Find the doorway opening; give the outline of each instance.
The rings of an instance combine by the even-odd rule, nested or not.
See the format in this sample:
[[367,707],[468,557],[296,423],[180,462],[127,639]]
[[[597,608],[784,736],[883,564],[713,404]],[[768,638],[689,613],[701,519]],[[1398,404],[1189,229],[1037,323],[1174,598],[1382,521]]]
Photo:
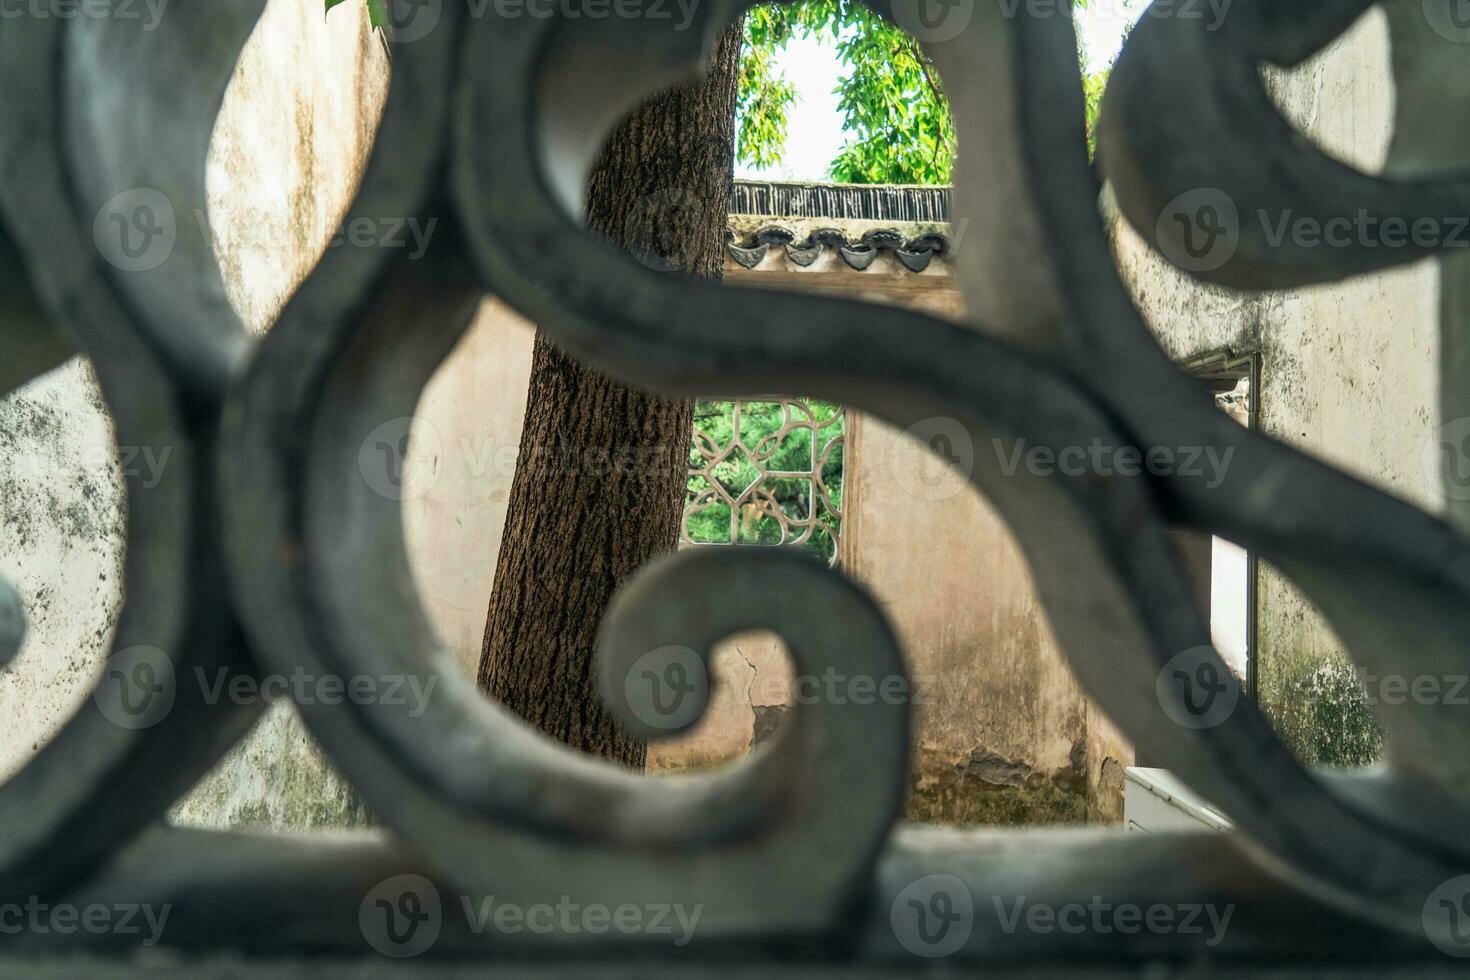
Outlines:
[[[1257,558],[1253,552],[1225,539],[1200,532],[1180,531],[1174,534],[1188,568],[1200,608],[1208,617],[1213,644],[1240,680],[1249,697],[1257,695],[1256,642],[1256,598]],[[1208,353],[1187,363],[1184,368],[1210,391],[1217,407],[1245,427],[1257,429],[1261,359],[1258,352],[1240,354],[1225,350]]]

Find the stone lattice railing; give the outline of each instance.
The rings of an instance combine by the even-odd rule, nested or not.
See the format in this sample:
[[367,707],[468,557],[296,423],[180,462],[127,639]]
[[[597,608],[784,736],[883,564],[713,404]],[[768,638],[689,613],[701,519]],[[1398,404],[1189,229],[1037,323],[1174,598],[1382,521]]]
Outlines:
[[[953,213],[973,222],[954,264],[965,281],[974,330],[894,308],[688,282],[643,268],[582,231],[575,210],[602,132],[638,98],[698,68],[710,40],[743,9],[739,0],[697,5],[688,23],[662,16],[527,15],[519,4],[401,4],[390,93],[375,149],[346,222],[434,215],[441,229],[424,261],[374,248],[330,249],[265,337],[250,338],[230,308],[208,242],[180,216],[205,206],[204,155],[224,88],[264,0],[177,0],[150,32],[117,17],[16,17],[0,27],[0,257],[6,383],[43,371],[73,342],[93,360],[122,444],[175,446],[174,463],[155,487],[129,486],[126,604],[98,692],[0,793],[0,908],[34,902],[171,909],[159,944],[193,956],[388,956],[523,958],[594,972],[638,959],[644,969],[765,973],[775,957],[821,968],[903,972],[942,957],[969,974],[1037,963],[1137,968],[1155,960],[1220,960],[1227,976],[1267,965],[1426,971],[1470,953],[1469,725],[1456,704],[1381,705],[1388,763],[1371,773],[1311,773],[1297,765],[1219,660],[1167,532],[1180,525],[1237,540],[1292,577],[1338,629],[1357,663],[1379,673],[1463,675],[1470,622],[1470,544],[1442,522],[1220,415],[1155,346],[1115,271],[1095,204],[1071,22],[1047,5],[896,0],[884,10],[924,42],[945,80],[963,143]],[[1027,553],[1053,627],[1085,687],[1125,734],[1232,816],[1232,835],[1018,834],[996,838],[895,827],[910,746],[903,698],[802,703],[778,741],[732,770],[675,781],[646,780],[569,754],[532,735],[448,666],[410,587],[396,498],[364,479],[378,426],[404,416],[489,289],[595,367],[675,396],[800,390],[911,428],[969,476],[1005,516]],[[1223,20],[1145,16],[1114,73],[1098,141],[1123,214],[1176,265],[1231,288],[1250,290],[1332,281],[1437,254],[1435,240],[1326,249],[1274,240],[1238,215],[1287,210],[1324,222],[1365,209],[1380,220],[1447,222],[1470,212],[1461,141],[1466,33],[1450,0],[1388,3],[1401,122],[1387,178],[1355,172],[1292,134],[1266,96],[1260,64],[1292,65],[1332,42],[1370,3],[1237,1]],[[604,624],[603,689],[635,730],[658,736],[697,719],[703,653],[730,631],[765,627],[783,636],[802,673],[902,680],[901,652],[875,602],[837,571],[780,550],[710,549],[681,554],[642,573]],[[427,712],[388,699],[301,703],[307,725],[390,832],[319,839],[166,831],[154,823],[253,722],[260,705],[210,699],[190,678],[222,668],[239,675],[439,679]],[[1235,451],[1227,481],[1216,487],[1146,471],[1047,475],[1003,467],[989,440],[1038,447],[1216,447]],[[90,951],[133,964],[136,930],[5,929],[0,958]],[[648,677],[695,695],[672,722]],[[651,923],[657,909],[698,918],[675,942]],[[1097,908],[1176,912],[1129,927]],[[486,925],[467,914],[487,897],[516,913]],[[1184,928],[1205,907],[1229,929]]]

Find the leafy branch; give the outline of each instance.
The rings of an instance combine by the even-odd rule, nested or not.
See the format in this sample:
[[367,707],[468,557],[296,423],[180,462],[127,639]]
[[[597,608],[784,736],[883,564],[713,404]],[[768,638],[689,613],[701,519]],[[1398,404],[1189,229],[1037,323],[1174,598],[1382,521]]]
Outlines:
[[[759,167],[778,165],[784,157],[789,125],[789,111],[799,94],[781,73],[775,60],[793,38],[816,38],[833,44],[844,70],[834,86],[848,139],[828,167],[828,176],[843,182],[937,184],[949,182],[958,141],[939,73],[915,39],[868,8],[851,0],[809,0],[800,4],[756,7],[747,14],[737,114],[737,154],[743,164]],[[1107,71],[1089,75],[1083,70],[1089,153]],[[1088,0],[1073,0],[1076,7],[1085,9]]]

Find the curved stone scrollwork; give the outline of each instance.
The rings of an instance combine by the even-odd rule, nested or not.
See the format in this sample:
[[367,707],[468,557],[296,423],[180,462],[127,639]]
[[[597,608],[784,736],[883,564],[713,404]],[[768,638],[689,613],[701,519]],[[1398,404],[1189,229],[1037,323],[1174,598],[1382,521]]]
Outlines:
[[[131,276],[147,267],[158,289],[178,297],[213,288],[220,276],[204,243],[134,238],[139,253],[112,252],[108,233],[125,234],[142,201],[124,196],[139,173],[107,173],[109,161],[127,161],[152,173],[172,172],[179,200],[203,201],[205,151],[230,72],[264,0],[233,0],[210,7],[210,17],[170,17],[144,45],[119,47],[90,36],[88,22],[32,17],[9,19],[0,35],[0,74],[8,91],[27,94],[0,105],[0,218],[22,260],[4,271],[5,351],[42,351],[37,339],[48,334],[69,338],[21,365],[7,364],[17,380],[51,368],[70,344],[90,355],[121,441],[136,446],[170,447],[172,463],[153,487],[129,477],[126,602],[98,688],[60,732],[0,789],[0,819],[9,830],[0,841],[0,895],[7,902],[56,893],[87,874],[164,810],[247,731],[258,710],[247,705],[207,704],[197,685],[176,683],[192,669],[249,671],[249,661],[230,610],[211,494],[213,432],[224,381],[226,338],[239,328],[219,305],[164,316]],[[164,113],[140,98],[133,113],[83,119],[76,109],[81,92],[66,90],[65,81],[158,93],[176,86],[180,70],[197,78],[186,107]],[[50,322],[13,315],[33,307],[38,299]],[[95,157],[96,141],[115,149],[117,156]],[[13,277],[23,268],[29,284]]]
[[[482,697],[439,648],[411,586],[397,500],[378,493],[359,471],[362,442],[385,421],[408,415],[436,366],[468,324],[482,289],[462,274],[448,234],[440,251],[421,263],[348,251],[329,254],[274,326],[228,406],[220,455],[227,535],[246,626],[269,669],[339,676],[415,676],[438,685],[433,709],[418,719],[390,703],[302,710],[311,728],[375,809],[446,877],[467,891],[531,905],[569,893],[582,902],[681,901],[704,904],[704,927],[714,933],[809,929],[834,923],[896,814],[906,761],[906,708],[895,705],[889,718],[821,705],[790,734],[788,750],[771,752],[731,774],[656,785],[555,747]],[[869,601],[786,556],[741,555],[733,562],[688,558],[656,579],[664,588],[677,583],[682,622],[670,621],[666,601],[639,585],[629,601],[662,625],[658,643],[704,652],[727,632],[766,625],[785,635],[803,666],[817,672],[829,665],[884,676],[903,674],[895,643]],[[448,48],[462,38],[444,29],[395,57],[395,76],[378,141],[352,214],[413,214],[435,206],[428,177],[445,151]],[[718,616],[729,595],[760,593],[785,581],[792,596],[820,591],[848,614],[832,634],[810,633],[800,604],[750,623]],[[609,642],[621,655],[640,634],[627,615],[609,624]],[[798,799],[810,799],[800,821],[778,819]],[[827,854],[820,870],[801,865],[800,854]],[[834,648],[854,659],[831,665],[819,659]]]
[[[1206,37],[1200,27],[1156,18],[1143,25],[1118,67],[1099,128],[1104,170],[1116,179],[1120,208],[1167,259],[1195,275],[1241,286],[1302,285],[1417,260],[1426,250],[1362,244],[1346,249],[1301,249],[1263,237],[1260,222],[1238,220],[1239,245],[1217,270],[1190,269],[1189,255],[1165,238],[1196,214],[1187,195],[1224,195],[1241,214],[1306,213],[1327,221],[1365,211],[1379,220],[1470,215],[1470,198],[1463,177],[1403,181],[1361,174],[1309,147],[1267,101],[1258,74],[1262,62],[1292,65],[1325,46],[1371,7],[1365,3],[1341,3],[1296,11],[1254,2],[1242,6],[1221,37]],[[1235,469],[1217,493],[1178,481],[1162,481],[1160,491],[1172,518],[1246,544],[1294,579],[1343,636],[1350,655],[1367,671],[1457,675],[1465,670],[1470,557],[1465,540],[1438,520],[1258,434],[1233,430],[1186,400],[1184,382],[1164,364],[1120,287],[1068,273],[1073,303],[1087,289],[1090,302],[1077,306],[1083,333],[1079,347],[1109,366],[1131,359],[1141,383],[1111,398],[1139,439],[1164,446],[1204,438],[1238,449]],[[1470,858],[1459,833],[1470,801],[1470,772],[1458,747],[1468,738],[1463,716],[1447,705],[1378,706],[1389,769],[1372,775],[1311,778],[1285,770],[1259,776],[1269,795],[1235,805],[1252,841],[1296,868],[1336,902],[1412,929],[1449,927],[1444,909],[1430,917],[1425,902],[1438,885],[1462,873]],[[1436,65],[1435,93],[1463,62],[1463,47],[1431,29],[1418,4],[1387,4],[1400,106],[1389,169],[1424,178],[1422,121],[1402,106],[1438,97],[1425,91],[1425,66]],[[1251,74],[1250,85],[1200,84],[1174,103],[1161,126],[1170,79],[1185,71],[1213,72]],[[1068,249],[1058,266],[1073,269],[1089,255]],[[1186,128],[1169,124],[1182,106],[1192,119]],[[1201,144],[1219,149],[1206,156],[1187,149]]]
[[[585,232],[576,213],[604,131],[636,100],[699,69],[714,38],[748,6],[741,0],[698,5],[687,31],[660,20],[506,16],[500,6],[444,5],[434,31],[394,50],[393,79],[376,144],[348,217],[433,216],[441,230],[421,261],[377,249],[329,250],[265,337],[253,346],[230,310],[205,236],[181,219],[160,259],[126,236],[159,230],[139,187],[162,188],[169,206],[204,209],[204,154],[226,82],[262,2],[234,0],[172,9],[155,36],[123,36],[98,23],[28,20],[0,35],[0,80],[32,97],[0,103],[0,258],[4,338],[34,335],[36,303],[94,361],[120,433],[139,445],[173,445],[176,463],[157,487],[130,485],[127,605],[98,695],[0,794],[0,898],[61,889],[105,862],[241,735],[255,713],[177,684],[177,703],[158,724],[130,728],[111,712],[134,679],[203,668],[412,677],[439,690],[421,717],[392,702],[299,705],[313,733],[415,858],[386,845],[368,851],[376,868],[427,869],[438,881],[510,902],[698,902],[708,937],[843,936],[844,950],[885,960],[899,953],[872,935],[916,880],[946,875],[977,891],[1030,887],[1060,902],[1081,868],[1111,889],[1263,896],[1240,948],[1255,952],[1287,924],[1326,918],[1302,893],[1398,934],[1442,939],[1450,922],[1425,908],[1436,887],[1469,869],[1467,728],[1446,709],[1412,705],[1386,713],[1388,767],[1368,774],[1322,775],[1298,766],[1248,699],[1214,726],[1178,726],[1159,673],[1181,659],[1228,679],[1168,533],[1179,524],[1243,542],[1292,577],[1330,617],[1361,664],[1463,669],[1470,604],[1470,546],[1443,523],[1216,413],[1156,346],[1115,270],[1095,203],[1070,20],[980,1],[957,31],[923,37],[947,83],[962,143],[954,210],[971,228],[954,260],[966,283],[970,324],[843,300],[720,287],[656,273]],[[890,837],[907,777],[908,705],[802,705],[778,741],[727,773],[648,781],[561,750],[481,697],[439,645],[412,588],[397,498],[362,477],[363,448],[384,425],[407,416],[488,289],[515,306],[571,353],[627,381],[684,397],[801,390],[920,432],[937,418],[959,422],[972,448],[950,456],[1009,522],[1029,560],[1055,631],[1083,684],[1122,729],[1229,812],[1240,829],[1223,842],[1066,840],[1067,872],[1029,871],[1028,855],[951,848],[914,830]],[[1187,19],[1146,19],[1118,64],[1104,110],[1099,145],[1122,210],[1164,255],[1200,277],[1243,288],[1306,284],[1373,271],[1423,254],[1362,249],[1333,258],[1281,249],[1243,228],[1230,262],[1192,270],[1168,208],[1203,187],[1250,208],[1292,207],[1331,217],[1350,202],[1406,218],[1470,208],[1462,177],[1424,178],[1426,149],[1404,128],[1393,165],[1419,182],[1362,175],[1304,145],[1268,103],[1258,65],[1297,63],[1338,36],[1370,5],[1350,0],[1301,8],[1237,0],[1237,14],[1218,35]],[[898,645],[875,602],[838,572],[786,553],[710,548],[656,564],[628,586],[603,626],[603,692],[631,727],[651,736],[686,730],[707,698],[709,649],[735,631],[766,627],[783,636],[800,669],[904,678]],[[1213,446],[1238,451],[1223,486],[1213,489],[1164,476],[1007,472],[989,445]],[[1447,65],[1445,41],[1399,15],[1389,20],[1401,50]],[[283,880],[338,904],[362,899],[350,873]],[[1429,83],[1412,56],[1396,59],[1404,103]],[[356,948],[329,915],[301,943]],[[60,356],[39,344],[3,381],[33,376]],[[999,959],[991,937],[978,936],[955,955]],[[884,10],[904,25],[927,24],[913,0]],[[233,934],[201,917],[201,942]],[[1170,939],[1154,937],[1146,955],[1168,955]]]
[[[789,387],[861,407],[902,426],[939,414],[965,420],[975,444],[1022,437],[1040,445],[1235,446],[1260,467],[1237,467],[1228,486],[1216,493],[1141,477],[1024,487],[974,458],[972,477],[1000,508],[1027,552],[1057,633],[1087,688],[1137,743],[1149,745],[1240,820],[1254,853],[1329,901],[1411,931],[1423,928],[1426,896],[1466,864],[1467,853],[1445,829],[1445,815],[1459,812],[1453,781],[1422,778],[1428,740],[1450,738],[1448,710],[1407,709],[1398,731],[1417,751],[1395,752],[1393,773],[1338,780],[1303,773],[1248,701],[1217,727],[1180,731],[1160,710],[1152,680],[1173,660],[1192,652],[1219,677],[1229,678],[1189,597],[1165,528],[1181,511],[1156,509],[1149,497],[1209,496],[1189,522],[1253,546],[1297,579],[1331,616],[1353,627],[1352,653],[1370,666],[1383,662],[1396,627],[1426,665],[1463,665],[1463,653],[1451,643],[1464,614],[1387,572],[1392,567],[1444,580],[1440,558],[1465,546],[1439,522],[1210,411],[1152,342],[1111,266],[1083,150],[1073,37],[1064,19],[1015,16],[982,5],[968,28],[933,51],[950,87],[962,141],[956,217],[976,216],[962,265],[979,334],[907,313],[853,309],[835,301],[772,295],[715,298],[712,287],[619,273],[623,260],[582,237],[554,201],[509,200],[500,188],[544,183],[543,162],[554,158],[569,176],[551,186],[569,187],[590,165],[589,143],[574,144],[566,132],[595,113],[581,94],[548,81],[538,103],[515,99],[519,86],[493,84],[514,71],[567,79],[592,46],[590,27],[573,25],[544,45],[530,44],[500,24],[475,49],[498,54],[472,66],[472,99],[460,116],[459,201],[488,284],[528,311],[563,344],[622,376],[678,395]],[[642,58],[638,72],[608,70],[605,118],[689,57],[670,42],[657,66]],[[1117,367],[1105,377],[1148,376],[1119,397],[1066,379],[1061,371],[1088,358]],[[542,254],[578,255],[572,272],[541,261],[504,233],[511,226],[535,228],[534,241],[559,243]],[[802,322],[800,337],[742,331],[759,306],[766,322]],[[1354,510],[1383,515],[1381,531],[1331,519]],[[1035,361],[987,336],[1011,337],[1046,353]],[[1155,49],[1144,34],[1118,68]],[[1146,84],[1158,99],[1173,88],[1152,78]],[[1251,5],[1242,23],[1264,16]],[[1290,35],[1283,15],[1270,25]]]

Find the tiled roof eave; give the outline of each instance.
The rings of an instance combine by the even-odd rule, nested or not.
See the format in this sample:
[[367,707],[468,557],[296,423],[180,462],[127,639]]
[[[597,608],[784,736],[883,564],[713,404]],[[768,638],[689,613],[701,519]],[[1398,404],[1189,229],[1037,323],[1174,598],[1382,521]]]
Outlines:
[[835,253],[846,266],[855,271],[867,271],[882,252],[891,252],[901,267],[913,273],[923,272],[936,260],[947,259],[951,251],[951,241],[948,235],[929,226],[921,228],[871,227],[862,231],[832,227],[816,227],[798,239],[798,232],[781,223],[770,223],[742,236],[733,226],[727,232],[727,255],[743,268],[753,270],[762,264],[773,249],[782,249],[791,263],[801,268],[810,267],[825,255]]

